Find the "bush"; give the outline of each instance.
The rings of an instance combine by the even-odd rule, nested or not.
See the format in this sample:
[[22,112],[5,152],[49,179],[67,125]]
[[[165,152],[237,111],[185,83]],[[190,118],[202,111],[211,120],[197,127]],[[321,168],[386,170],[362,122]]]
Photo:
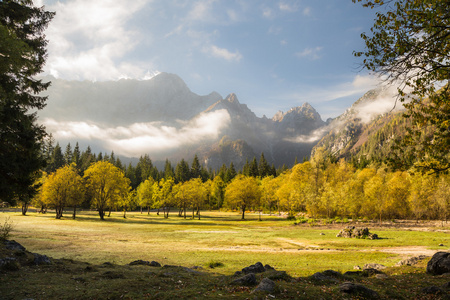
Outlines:
[[0,240],[7,240],[10,236],[11,232],[13,229],[13,223],[10,219],[10,217],[6,218],[3,224],[0,224]]
[[291,221],[295,221],[296,219],[296,217],[292,215],[289,215],[286,219],[286,220]]

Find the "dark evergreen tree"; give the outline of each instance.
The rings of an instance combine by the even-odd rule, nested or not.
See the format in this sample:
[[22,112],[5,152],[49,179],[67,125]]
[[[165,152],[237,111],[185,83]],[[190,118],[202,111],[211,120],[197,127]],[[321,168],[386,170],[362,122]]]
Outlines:
[[97,159],[95,160],[99,161],[103,161],[103,155],[101,151],[97,156]]
[[277,172],[274,164],[272,164],[271,167],[270,171],[270,175],[268,176],[272,176],[276,177],[277,176]]
[[224,180],[225,182],[229,182],[235,178],[237,174],[234,166],[233,162],[231,162],[229,167],[226,173]]
[[221,168],[220,168],[218,173],[217,176],[221,176],[219,177],[223,178],[221,179],[225,181],[226,174],[227,172],[227,168],[225,164],[223,164]]
[[251,163],[249,168],[249,172],[248,176],[256,177],[259,176],[259,171],[257,162],[256,157],[254,157]]
[[264,156],[264,153],[261,153],[261,155],[259,163],[259,176],[262,178],[269,176],[270,172],[270,167],[266,160]]
[[93,163],[96,161],[95,156],[92,152],[92,151],[89,145],[86,150],[82,152],[80,159],[80,165],[79,169],[81,174],[83,174],[86,169]]
[[166,158],[164,170],[164,176],[162,176],[166,179],[170,178],[174,178],[174,171],[170,161],[167,159]]
[[125,177],[126,177],[130,180],[130,184],[132,188],[132,189],[136,189],[139,184],[136,177],[136,169],[132,166],[131,161],[125,171]]
[[66,165],[70,165],[72,161],[73,154],[72,149],[70,143],[68,143],[65,150],[64,155],[64,162]]
[[141,172],[140,177],[141,182],[142,182],[149,178],[152,174],[153,164],[148,154],[143,155],[145,156],[141,156],[137,165],[140,169],[139,171]]
[[0,1],[0,199],[14,205],[17,198],[22,202],[22,213],[26,214],[29,201],[36,192],[35,180],[39,172],[46,164],[45,158],[42,154],[43,140],[45,136],[45,128],[36,123],[36,113],[30,112],[42,109],[45,105],[46,98],[39,94],[46,90],[50,83],[45,83],[40,79],[36,79],[36,75],[42,71],[47,55],[46,47],[47,41],[43,32],[55,13],[47,12],[42,8],[35,7],[32,0],[10,0],[8,1]]
[[199,162],[198,156],[196,155],[195,154],[191,167],[190,173],[191,178],[197,178],[201,177],[201,166]]
[[48,164],[47,172],[50,173],[54,172],[65,165],[65,161],[64,156],[62,152],[62,150],[59,144],[60,143],[57,143],[53,150],[52,157],[51,155],[49,166]]
[[78,142],[77,142],[75,147],[74,148],[72,158],[72,163],[75,163],[78,169],[80,168],[80,163],[81,155]]
[[175,169],[175,178],[174,178],[176,183],[184,182],[188,181],[191,177],[190,176],[190,172],[188,163],[183,159],[181,159],[181,160],[177,165]]

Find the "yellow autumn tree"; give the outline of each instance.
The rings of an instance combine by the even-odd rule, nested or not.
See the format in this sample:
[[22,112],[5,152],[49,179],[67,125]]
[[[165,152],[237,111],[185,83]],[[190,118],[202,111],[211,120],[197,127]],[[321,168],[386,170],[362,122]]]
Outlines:
[[130,189],[130,180],[124,176],[124,172],[107,161],[98,161],[90,166],[84,173],[84,178],[86,179],[87,185],[92,194],[92,206],[97,209],[101,220],[104,220],[105,212],[107,208],[116,206],[120,200],[127,196]]
[[140,208],[141,213],[142,213],[142,209],[143,207],[147,207],[147,213],[149,214],[154,202],[153,193],[154,195],[154,186],[155,182],[153,178],[149,177],[137,187],[136,193],[137,201],[137,205],[141,207]]
[[245,210],[250,207],[260,202],[261,196],[261,191],[257,181],[254,177],[250,176],[238,175],[233,179],[227,187],[225,191],[225,204],[230,208],[240,208],[242,211],[242,220],[246,219],[245,218]]
[[74,212],[73,216],[75,219],[76,213],[76,206],[82,202],[84,197],[84,187],[82,178],[78,174],[75,164],[71,164],[58,169],[47,177],[42,187],[42,195],[41,201],[51,208],[55,208],[57,219],[61,219],[65,207],[70,206],[74,206]]

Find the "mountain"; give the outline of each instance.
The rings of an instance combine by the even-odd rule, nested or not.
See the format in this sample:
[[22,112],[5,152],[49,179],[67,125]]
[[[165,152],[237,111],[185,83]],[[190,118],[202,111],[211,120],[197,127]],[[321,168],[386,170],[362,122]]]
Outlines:
[[[400,105],[396,105],[395,91],[387,88],[378,88],[368,92],[356,102],[340,116],[330,121],[328,133],[320,140],[314,148],[313,153],[318,147],[322,147],[337,158],[353,159],[355,163],[363,165],[371,161],[385,161],[390,158],[394,153],[392,149],[396,140],[400,139],[405,135],[407,126],[409,126],[408,120],[403,117],[404,108]],[[410,154],[403,152],[402,156],[407,159]]]
[[94,151],[114,152],[118,155],[138,157],[147,153],[154,161],[169,159],[176,162],[182,158],[189,160],[196,154],[207,167],[218,168],[223,164],[233,162],[236,168],[241,168],[247,159],[259,158],[263,151],[268,162],[280,166],[284,164],[291,166],[296,157],[300,159],[309,155],[313,146],[322,136],[326,124],[314,108],[308,103],[285,112],[278,112],[273,118],[257,117],[245,104],[241,104],[234,93],[222,98],[216,91],[202,97],[193,93],[178,75],[161,73],[149,80],[123,80],[106,82],[68,81],[51,78],[52,86],[45,92],[48,96],[47,107],[39,113],[39,119],[62,145],[79,142],[81,146],[91,145]]

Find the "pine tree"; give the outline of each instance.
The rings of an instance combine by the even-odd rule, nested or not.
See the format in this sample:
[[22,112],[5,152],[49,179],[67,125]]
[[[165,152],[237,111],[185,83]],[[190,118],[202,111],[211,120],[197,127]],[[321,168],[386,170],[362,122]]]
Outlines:
[[190,178],[190,172],[188,163],[183,159],[181,159],[181,160],[177,165],[175,169],[175,178],[174,178],[176,183],[182,183],[188,181]]
[[73,164],[74,162],[79,170],[80,167],[79,165],[80,163],[81,155],[78,142],[77,142],[75,147],[73,151],[72,160]]
[[165,162],[164,173],[164,177],[165,179],[174,178],[174,171],[172,167],[171,163],[167,158]]
[[47,55],[46,47],[48,43],[43,32],[55,14],[41,8],[35,7],[32,0],[10,0],[8,1],[0,1],[0,199],[14,205],[18,198],[22,203],[22,213],[26,214],[28,204],[32,197],[38,191],[34,184],[38,172],[46,165],[45,157],[41,156],[42,143],[45,136],[45,130],[43,126],[37,124],[35,111],[43,108],[47,98],[39,95],[46,90],[50,83],[45,83],[35,77],[42,71]]
[[250,165],[249,170],[249,176],[256,177],[260,176],[259,175],[258,165],[257,162],[256,157],[254,157]]
[[259,163],[259,175],[262,179],[263,178],[270,175],[270,167],[267,162],[267,161],[264,156],[264,153],[261,153],[261,155]]
[[201,167],[197,155],[195,155],[191,166],[191,178],[199,178],[201,175]]
[[71,164],[73,155],[72,150],[70,143],[68,143],[65,150],[64,155],[64,161],[66,165],[70,165]]

